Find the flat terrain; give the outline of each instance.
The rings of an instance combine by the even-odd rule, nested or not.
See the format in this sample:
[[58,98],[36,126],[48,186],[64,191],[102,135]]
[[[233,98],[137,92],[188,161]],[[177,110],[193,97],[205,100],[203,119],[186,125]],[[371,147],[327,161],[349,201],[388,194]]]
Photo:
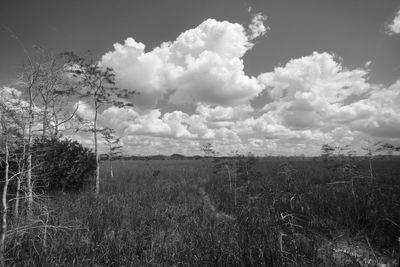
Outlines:
[[377,266],[384,263],[394,267],[399,256],[400,216],[400,165],[398,159],[383,160],[377,159],[372,161],[373,173],[369,172],[368,161],[343,159],[326,162],[319,160],[258,159],[241,157],[236,159],[160,160],[122,160],[114,162],[114,181],[108,174],[108,162],[102,163],[101,192],[97,197],[89,192],[70,194],[58,193],[45,200],[50,209],[42,219],[50,226],[35,232],[17,232],[9,245],[8,262],[27,265],[90,266],[301,266]]

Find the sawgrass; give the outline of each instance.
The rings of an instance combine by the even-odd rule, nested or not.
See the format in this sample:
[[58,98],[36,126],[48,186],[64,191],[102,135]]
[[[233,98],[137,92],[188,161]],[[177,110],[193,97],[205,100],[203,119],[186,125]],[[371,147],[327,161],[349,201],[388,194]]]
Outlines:
[[[101,191],[98,197],[88,191],[71,194],[53,194],[46,202],[49,212],[44,218],[43,213],[36,216],[42,223],[28,229],[17,231],[7,239],[7,265],[45,266],[158,266],[322,266],[327,264],[327,257],[321,249],[325,240],[333,239],[338,233],[367,238],[371,246],[378,251],[395,257],[399,255],[397,239],[400,234],[400,184],[399,180],[400,168],[397,159],[374,162],[375,180],[372,184],[366,179],[359,179],[352,184],[335,182],[349,181],[351,176],[338,167],[336,162],[308,161],[279,161],[262,159],[248,166],[252,171],[243,176],[239,170],[239,164],[230,165],[230,173],[236,180],[233,189],[226,169],[222,168],[214,172],[215,162],[204,160],[182,160],[120,161],[114,162],[114,181],[107,174],[107,163],[102,164]],[[367,173],[367,162],[356,162],[352,175]],[[22,216],[18,222],[13,222],[12,228],[29,225]],[[43,225],[47,225],[46,238],[43,231]],[[236,203],[232,189],[236,190]]]

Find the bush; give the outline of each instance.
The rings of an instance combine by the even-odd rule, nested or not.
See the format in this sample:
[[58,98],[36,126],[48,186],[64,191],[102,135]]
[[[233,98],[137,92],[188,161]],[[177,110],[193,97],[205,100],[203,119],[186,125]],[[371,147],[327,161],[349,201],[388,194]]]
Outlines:
[[56,191],[60,190],[69,192],[79,190],[89,184],[94,174],[96,168],[95,155],[90,149],[83,147],[80,143],[68,139],[48,138],[39,138],[34,140],[32,148],[33,154],[33,159],[34,173],[37,178],[35,186],[37,188],[41,188],[46,191]]

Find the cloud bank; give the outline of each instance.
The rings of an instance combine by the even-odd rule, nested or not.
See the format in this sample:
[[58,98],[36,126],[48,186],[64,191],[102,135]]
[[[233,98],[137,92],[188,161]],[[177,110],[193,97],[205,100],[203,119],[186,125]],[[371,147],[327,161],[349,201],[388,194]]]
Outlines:
[[[344,145],[349,144],[356,146],[363,140],[385,140],[396,143],[400,142],[400,80],[388,86],[373,83],[369,80],[370,62],[359,68],[348,69],[341,58],[326,52],[317,52],[291,60],[270,72],[262,73],[257,77],[245,74],[243,56],[254,47],[254,40],[266,34],[269,28],[264,25],[266,17],[261,14],[254,14],[248,27],[239,24],[209,19],[197,26],[182,33],[173,41],[164,43],[147,52],[146,45],[128,37],[123,44],[116,43],[113,50],[102,56],[101,65],[115,69],[117,86],[140,92],[133,100],[135,107],[123,109],[111,106],[100,114],[99,125],[114,128],[122,140],[126,154],[162,154],[181,153],[191,155],[201,153],[200,146],[209,141],[223,154],[228,154],[235,150],[244,153],[283,155],[298,154],[315,155],[320,153],[321,145],[325,143]],[[91,116],[90,106],[80,103],[80,115]],[[398,15],[389,27],[394,34],[399,30]],[[252,104],[255,100],[261,104],[256,107]]]
[[158,109],[151,109],[145,112],[133,108],[123,109],[111,106],[100,115],[100,123],[116,129],[117,134],[121,136],[127,153],[150,154],[162,153],[169,154],[175,152],[189,154],[200,154],[200,145],[211,141],[220,153],[227,154],[237,150],[243,153],[252,152],[259,155],[271,154],[276,155],[304,154],[309,155],[319,154],[321,145],[325,143],[360,146],[362,141],[371,140],[387,140],[394,143],[399,142],[400,132],[400,120],[397,115],[400,111],[400,80],[388,87],[372,84],[368,80],[368,70],[363,68],[350,70],[344,67],[341,61],[332,54],[315,52],[311,55],[289,61],[285,66],[279,67],[272,72],[261,74],[258,78],[271,100],[258,110],[249,104],[243,104],[235,106],[226,106],[197,103],[195,111],[191,114],[178,110],[163,113]]

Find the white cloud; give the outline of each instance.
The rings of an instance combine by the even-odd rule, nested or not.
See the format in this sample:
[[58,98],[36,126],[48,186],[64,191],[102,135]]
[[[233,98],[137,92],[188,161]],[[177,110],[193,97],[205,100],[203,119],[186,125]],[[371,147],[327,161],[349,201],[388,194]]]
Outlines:
[[368,73],[363,69],[348,70],[342,66],[341,62],[336,59],[335,56],[325,52],[323,53],[315,52],[311,55],[289,61],[284,67],[277,67],[273,72],[262,74],[258,77],[265,85],[273,89],[270,93],[273,98],[278,99],[292,100],[296,99],[315,100],[314,98],[319,96],[330,102],[339,102],[344,100],[349,96],[353,94],[361,94],[367,91],[369,88],[366,77]]
[[126,128],[137,120],[141,115],[136,111],[132,108],[120,108],[113,106],[103,111],[100,116],[99,121],[100,123],[118,131],[119,132],[123,132]]
[[265,21],[267,20],[267,16],[265,16],[260,13],[257,13],[252,16],[252,20],[250,25],[249,26],[250,33],[249,36],[250,40],[252,40],[258,37],[265,35],[269,28],[265,27],[264,22]]
[[160,118],[161,114],[159,110],[153,110],[148,113],[138,117],[135,121],[131,122],[127,129],[125,131],[126,134],[136,134],[145,135],[162,136],[166,136],[171,134],[171,127],[167,124]]
[[[18,120],[18,116],[21,120],[21,116],[26,115],[29,104],[21,98],[21,94],[22,95],[20,91],[14,88],[6,86],[0,88],[0,108],[4,108],[7,112],[14,113],[15,117],[14,119]],[[34,112],[38,112],[41,110],[39,109],[34,107]]]
[[327,53],[314,53],[312,55],[289,61],[285,66],[277,68],[272,72],[263,74],[259,76],[260,81],[266,85],[269,94],[274,101],[265,105],[263,109],[265,113],[258,118],[246,120],[254,130],[265,134],[266,138],[285,140],[290,144],[294,140],[298,140],[307,147],[313,147],[312,141],[320,145],[323,143],[354,144],[361,140],[372,138],[381,140],[383,139],[398,142],[400,138],[400,120],[398,116],[400,109],[400,80],[387,88],[381,85],[372,84],[368,80],[369,69],[356,69],[350,70],[344,67],[339,59]]
[[214,53],[206,51],[197,58],[187,57],[187,67],[184,73],[177,79],[174,87],[177,90],[170,96],[169,103],[180,104],[199,102],[225,106],[232,105],[238,105],[249,102],[249,100],[255,97],[261,91],[261,87],[256,78],[244,75],[242,59],[237,58],[225,59]]
[[396,14],[393,20],[390,24],[387,25],[387,33],[390,35],[396,34],[400,34],[400,9]]
[[253,47],[252,39],[265,33],[266,29],[263,25],[265,18],[260,14],[256,14],[251,25],[251,35],[247,35],[242,25],[225,21],[217,21],[213,19],[208,19],[195,28],[182,32],[174,42],[166,42],[149,52],[145,52],[145,45],[136,41],[132,38],[128,38],[124,44],[114,44],[114,51],[108,52],[102,57],[101,64],[113,68],[116,73],[117,85],[124,88],[133,89],[141,93],[132,101],[141,108],[154,108],[159,100],[169,96],[168,102],[179,105],[201,102],[205,104],[210,104],[228,106],[246,104],[263,89],[256,78],[245,74],[242,58],[247,51]]
[[253,45],[246,34],[243,26],[237,23],[233,23],[226,21],[217,21],[213,19],[207,19],[198,26],[196,28],[188,30],[179,35],[177,39],[172,43],[170,49],[172,56],[172,60],[178,63],[183,63],[188,55],[194,58],[196,58],[205,51],[213,52],[224,58],[241,58]]
[[77,115],[86,120],[93,121],[95,114],[94,110],[85,102],[83,101],[79,101],[75,104],[75,108],[77,108],[76,113]]
[[[321,145],[325,143],[344,144],[355,144],[360,141],[376,137],[398,141],[400,125],[397,115],[399,111],[399,82],[389,88],[372,91],[366,98],[347,105],[337,106],[337,112],[331,111],[334,116],[330,118],[326,117],[324,122],[319,127],[298,128],[286,125],[280,113],[275,110],[271,110],[258,115],[251,111],[250,107],[242,106],[243,112],[236,113],[228,107],[212,107],[199,105],[195,114],[190,115],[181,111],[177,111],[162,113],[156,109],[143,113],[138,113],[131,108],[123,109],[112,107],[101,113],[99,119],[100,126],[115,127],[117,135],[121,136],[125,146],[126,153],[155,154],[160,153],[169,154],[173,153],[198,154],[201,143],[212,142],[217,150],[223,154],[228,154],[237,149],[242,153],[252,152],[259,155],[270,154],[276,155],[287,154],[299,154],[314,155],[319,153]],[[80,136],[81,141],[91,144],[90,136]],[[344,116],[349,117],[345,120],[340,120]]]
[[139,92],[140,94],[135,96],[135,104],[145,107],[151,107],[157,104],[157,100],[163,96],[166,92],[167,88],[166,84],[169,77],[174,71],[173,66],[166,64],[165,59],[166,56],[163,48],[159,48],[150,53],[144,53],[145,45],[137,42],[132,38],[125,39],[124,45],[118,44],[114,44],[114,51],[106,53],[102,58],[101,64],[108,67],[112,67],[116,74],[116,80],[119,87]]
[[220,106],[212,107],[208,105],[199,104],[198,106],[197,104],[196,112],[203,115],[205,117],[212,121],[224,121],[239,120],[247,118],[249,115],[249,113],[251,113],[255,110],[249,105],[242,105],[234,107],[226,107]]
[[399,80],[388,88],[377,88],[373,91],[371,93],[368,98],[362,100],[356,105],[363,105],[368,112],[368,114],[359,120],[353,122],[352,125],[353,128],[364,132],[369,135],[381,138],[400,139],[400,120],[399,116],[400,112],[400,80]]
[[[343,66],[342,61],[329,53],[316,53],[289,61],[286,65],[277,68],[272,72],[263,74],[258,77],[259,83],[264,85],[272,101],[259,110],[255,110],[248,102],[242,103],[231,102],[224,105],[199,101],[194,102],[196,109],[192,115],[178,110],[163,113],[158,109],[141,110],[136,108],[122,108],[111,107],[100,113],[99,125],[113,127],[122,138],[127,153],[155,154],[159,153],[170,154],[175,152],[186,154],[201,154],[199,147],[203,142],[212,142],[217,150],[223,154],[229,154],[237,149],[241,153],[252,152],[259,155],[303,154],[310,155],[319,154],[321,145],[327,143],[342,145],[351,144],[357,145],[360,141],[370,139],[398,142],[400,138],[400,121],[397,116],[400,112],[400,80],[388,87],[371,84],[368,80],[369,68],[349,69]],[[83,106],[77,111],[83,114],[90,114],[90,110]]]
[[5,86],[1,88],[0,92],[1,98],[2,100],[7,99],[15,99],[21,97],[21,92],[14,88],[6,86]]
[[[386,88],[381,85],[372,84],[369,80],[370,62],[359,68],[351,69],[345,67],[341,59],[332,54],[315,52],[310,55],[294,59],[268,73],[263,73],[256,78],[245,74],[243,57],[254,45],[254,39],[265,34],[269,29],[263,25],[267,17],[256,13],[247,29],[240,24],[208,19],[195,28],[185,31],[173,41],[164,43],[150,51],[145,52],[145,45],[129,37],[123,44],[115,44],[114,49],[102,57],[101,64],[114,68],[118,87],[138,90],[140,94],[134,98],[135,108],[122,108],[111,107],[101,112],[99,119],[100,126],[113,127],[122,139],[127,153],[151,154],[164,153],[200,154],[200,145],[205,142],[212,142],[217,150],[226,155],[236,149],[242,153],[253,152],[259,155],[270,154],[318,154],[323,143],[332,143],[345,145],[369,138],[383,138],[400,141],[400,120],[397,116],[400,112],[400,81]],[[262,93],[266,93],[269,99],[260,110],[253,107],[249,103]],[[83,116],[91,116],[91,110],[84,104],[77,112]],[[179,110],[161,112],[163,104],[169,104]],[[192,113],[186,113],[178,109],[188,104]],[[162,99],[162,105],[156,105]]]
[[368,74],[367,70],[361,69],[347,70],[332,54],[314,52],[312,55],[289,61],[285,66],[277,68],[272,72],[259,75],[259,80],[269,88],[269,94],[276,101],[266,104],[263,109],[271,115],[275,120],[292,129],[305,129],[328,128],[333,121],[347,120],[341,116],[351,115],[353,121],[358,116],[363,116],[364,109],[360,106],[353,106],[351,112],[344,103],[350,96],[359,96],[373,89],[367,80]]

